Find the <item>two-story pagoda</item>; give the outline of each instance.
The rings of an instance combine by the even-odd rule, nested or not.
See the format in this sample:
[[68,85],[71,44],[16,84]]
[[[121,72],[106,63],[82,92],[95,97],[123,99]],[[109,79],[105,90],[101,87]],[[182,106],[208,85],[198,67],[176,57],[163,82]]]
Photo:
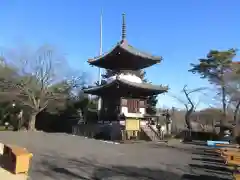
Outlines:
[[144,52],[138,50],[129,44],[126,38],[126,31],[125,16],[123,13],[122,28],[122,37],[121,41],[117,43],[113,49],[106,53],[98,57],[88,60],[89,64],[95,66],[113,71],[115,75],[114,75],[108,79],[106,84],[103,84],[95,87],[89,88],[84,90],[85,93],[100,96],[102,99],[101,120],[110,121],[116,121],[119,114],[124,114],[126,118],[126,130],[133,131],[140,131],[140,120],[138,119],[144,118],[146,106],[146,98],[150,96],[160,94],[168,91],[168,87],[164,86],[153,85],[149,83],[144,83],[141,78],[136,75],[136,72],[141,72],[142,68],[146,68],[161,62],[162,58],[158,56],[154,56]]

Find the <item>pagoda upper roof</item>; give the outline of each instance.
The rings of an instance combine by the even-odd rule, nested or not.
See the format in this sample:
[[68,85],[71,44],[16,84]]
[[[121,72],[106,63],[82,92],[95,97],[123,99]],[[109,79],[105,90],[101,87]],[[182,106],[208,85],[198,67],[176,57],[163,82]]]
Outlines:
[[92,65],[102,68],[118,71],[121,70],[138,70],[149,67],[153,65],[161,62],[162,58],[161,56],[155,56],[137,49],[129,44],[126,38],[126,31],[125,14],[123,14],[122,29],[122,37],[121,41],[114,46],[111,50],[99,56],[88,60],[89,64]]
[[153,85],[149,83],[139,83],[133,82],[123,79],[121,79],[117,77],[117,78],[106,84],[89,88],[82,90],[85,92],[84,93],[101,96],[110,96],[129,97],[135,97],[137,98],[142,97],[146,97],[163,93],[168,91],[168,87],[167,86],[157,85]]
[[128,44],[127,40],[122,40],[121,42],[117,43],[117,44],[113,49],[106,53],[100,56],[88,60],[89,64],[92,65],[102,68],[114,70],[137,70],[149,67],[153,65],[161,62],[162,58],[162,57],[158,56],[154,56],[148,53],[139,50],[129,44]]

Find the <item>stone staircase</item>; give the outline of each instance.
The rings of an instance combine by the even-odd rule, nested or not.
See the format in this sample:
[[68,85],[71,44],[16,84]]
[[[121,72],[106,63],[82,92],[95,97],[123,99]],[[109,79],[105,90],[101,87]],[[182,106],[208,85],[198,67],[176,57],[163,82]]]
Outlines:
[[148,124],[144,125],[141,125],[141,128],[145,133],[151,140],[152,141],[161,141],[161,139],[158,134],[157,130],[153,129],[155,128],[150,125],[146,125]]

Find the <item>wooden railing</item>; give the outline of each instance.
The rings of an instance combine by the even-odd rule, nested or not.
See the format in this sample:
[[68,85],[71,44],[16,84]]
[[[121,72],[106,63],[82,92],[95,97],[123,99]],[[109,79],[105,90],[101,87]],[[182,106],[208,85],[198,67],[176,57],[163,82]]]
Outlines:
[[163,139],[162,135],[158,132],[149,124],[146,125],[151,129],[151,130],[154,134],[155,138],[153,139],[157,139],[162,140]]

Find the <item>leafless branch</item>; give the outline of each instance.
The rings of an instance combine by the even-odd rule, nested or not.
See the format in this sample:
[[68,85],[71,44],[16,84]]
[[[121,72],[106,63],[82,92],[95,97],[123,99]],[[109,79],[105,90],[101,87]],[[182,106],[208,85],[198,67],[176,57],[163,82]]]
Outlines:
[[[11,75],[13,74],[3,76],[4,81],[0,81],[0,87],[5,94],[9,93],[8,94],[17,100],[28,106],[36,112],[39,112],[46,108],[51,101],[61,101],[67,98],[66,96],[59,92],[53,92],[53,86],[60,83],[67,84],[69,88],[73,88],[77,87],[77,83],[82,77],[78,77],[73,75],[64,57],[57,53],[56,53],[55,49],[49,46],[41,46],[36,52],[32,53],[26,53],[26,51],[22,54],[18,52],[14,54],[15,51],[11,51],[11,65],[16,69],[18,77]],[[1,79],[1,73],[0,76]]]
[[200,92],[207,89],[208,88],[203,87],[190,90],[187,88],[187,84],[186,86],[185,84],[182,90],[187,101],[186,102],[181,99],[181,98],[175,96],[171,96],[173,97],[183,104],[185,106],[186,110],[185,117],[185,121],[189,129],[191,129],[190,116],[192,113],[196,108],[200,102],[199,100],[197,103],[194,103],[190,96],[191,96],[191,94],[198,92]]

